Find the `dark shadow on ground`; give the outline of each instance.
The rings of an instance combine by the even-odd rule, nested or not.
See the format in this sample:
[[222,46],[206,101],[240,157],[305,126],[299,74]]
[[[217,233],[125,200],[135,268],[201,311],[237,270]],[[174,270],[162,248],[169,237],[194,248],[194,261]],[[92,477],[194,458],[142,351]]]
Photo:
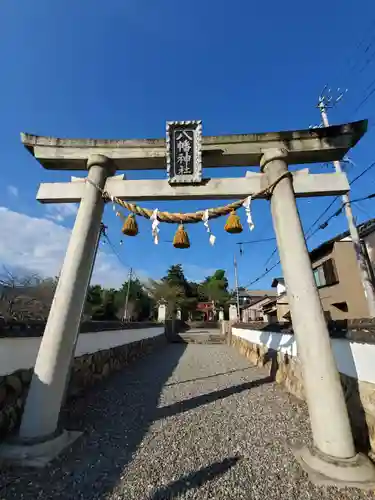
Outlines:
[[200,487],[207,482],[212,480],[215,478],[224,474],[235,465],[239,461],[240,457],[230,457],[218,462],[216,462],[195,472],[183,476],[179,479],[156,491],[147,500],[165,500],[177,498],[188,490],[195,489]]
[[[351,348],[351,342],[345,338],[344,329],[345,322],[340,323],[336,321],[334,324],[336,324],[337,332],[331,332],[331,343],[340,377],[350,421],[352,432],[357,449],[367,454],[371,450],[368,428],[365,411],[360,396],[357,369]],[[272,332],[272,325],[267,325],[267,328],[263,329],[260,338],[261,343],[267,345],[269,349],[265,356],[265,362],[271,361],[271,371],[270,376],[274,379],[278,368],[277,353],[281,348],[287,348],[291,346],[296,339],[293,334],[287,341],[282,342],[282,333],[277,332]],[[284,362],[287,362],[288,355],[284,353]],[[351,374],[350,376],[343,373],[345,371]]]
[[230,396],[259,386],[265,384],[273,382],[272,378],[269,376],[260,379],[233,386],[215,391],[175,403],[171,405],[162,407],[157,410],[156,417],[157,419],[161,419],[188,411],[210,403]]
[[177,382],[170,383],[165,385],[166,387],[178,385],[197,381],[204,380],[211,378],[215,378],[219,376],[228,375],[240,372],[254,369],[255,368],[251,366],[246,368],[235,370],[231,370],[226,372],[222,372],[211,375],[204,377],[200,377],[192,379],[184,380]]
[[3,478],[1,482],[0,499],[13,499],[33,500],[37,498],[50,499],[73,499],[89,500],[105,498],[119,482],[122,473],[136,451],[150,425],[158,415],[158,403],[161,390],[176,366],[186,347],[182,344],[169,344],[148,355],[110,377],[70,403],[68,408],[62,413],[62,422],[65,428],[84,431],[84,435],[73,445],[72,449],[64,453],[48,467],[42,470],[8,469],[2,471]]

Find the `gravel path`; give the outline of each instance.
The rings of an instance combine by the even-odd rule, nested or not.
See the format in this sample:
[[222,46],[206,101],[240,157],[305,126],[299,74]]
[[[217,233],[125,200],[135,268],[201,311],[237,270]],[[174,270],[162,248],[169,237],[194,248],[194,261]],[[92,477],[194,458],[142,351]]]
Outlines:
[[375,498],[374,494],[351,489],[339,491],[331,487],[313,487],[297,465],[289,448],[289,443],[296,440],[308,442],[309,436],[306,409],[268,379],[266,370],[254,368],[232,348],[220,345],[171,344],[131,366],[76,401],[64,415],[65,425],[73,429],[86,429],[85,435],[66,454],[46,469],[37,471],[4,470],[0,484],[0,499],[44,499],[122,499],[126,500],[197,499],[233,500],[242,499],[278,499],[354,500]]

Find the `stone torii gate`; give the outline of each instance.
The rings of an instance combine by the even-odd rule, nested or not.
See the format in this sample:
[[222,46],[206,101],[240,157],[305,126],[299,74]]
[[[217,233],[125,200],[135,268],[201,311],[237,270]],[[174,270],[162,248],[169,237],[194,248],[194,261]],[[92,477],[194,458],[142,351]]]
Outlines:
[[2,455],[17,461],[38,458],[45,462],[54,457],[80,434],[59,430],[58,421],[77,339],[80,320],[94,263],[105,201],[97,187],[119,198],[126,200],[240,199],[259,192],[282,177],[272,191],[270,202],[274,227],[287,291],[302,370],[314,444],[313,448],[295,450],[296,457],[314,480],[366,487],[375,480],[375,471],[366,456],[356,453],[344,397],[333,355],[324,315],[313,277],[309,256],[296,204],[296,197],[337,195],[350,191],[345,173],[310,174],[306,169],[281,177],[288,171],[288,164],[301,164],[340,160],[353,147],[366,131],[367,121],[361,121],[327,128],[270,133],[203,137],[201,144],[202,165],[206,167],[261,165],[261,173],[248,172],[244,178],[205,179],[193,185],[171,183],[166,180],[124,180],[114,176],[116,171],[125,170],[166,169],[166,140],[82,140],[60,139],[22,134],[22,142],[45,169],[88,171],[87,182],[49,183],[40,185],[37,198],[42,203],[80,203],[57,288],[37,358],[17,442],[2,448]]

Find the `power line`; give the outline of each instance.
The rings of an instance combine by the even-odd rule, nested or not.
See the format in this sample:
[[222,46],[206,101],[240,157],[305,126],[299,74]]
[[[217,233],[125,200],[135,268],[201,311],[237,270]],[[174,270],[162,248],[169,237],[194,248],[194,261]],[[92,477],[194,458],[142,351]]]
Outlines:
[[[318,227],[312,234],[308,235],[307,234],[321,219],[325,215],[329,209],[340,196],[336,196],[334,199],[322,213],[314,222],[306,232],[306,242],[310,239],[320,230],[326,228],[331,220],[341,214],[342,211],[345,205],[343,204],[335,213],[330,216],[321,224]],[[277,246],[271,254],[264,265],[265,269],[263,273],[255,279],[243,286],[246,287],[251,286],[259,281],[264,277],[270,273],[275,267],[280,264],[280,260],[268,269],[267,270],[267,265],[270,261],[277,251]],[[373,162],[348,184],[352,185],[371,169],[375,166],[375,162]],[[375,193],[353,200],[352,203],[356,203],[368,199],[375,198]]]
[[[366,39],[367,32],[365,32],[365,34],[363,38],[361,40],[357,45],[356,49],[362,48],[360,47],[365,43]],[[375,20],[374,18],[370,26],[369,32],[371,33],[372,28],[375,27]]]
[[363,66],[362,67],[360,66],[363,61],[361,61],[362,57],[361,56],[367,57],[366,56],[370,51],[370,50],[374,44],[375,40],[375,37],[373,37],[366,46],[362,52],[361,50],[361,55],[356,57],[356,59],[354,63],[351,68],[349,67],[348,69],[351,74],[354,70],[358,69],[358,74],[361,74],[365,70],[372,60],[374,58],[375,52],[372,52],[369,58],[365,59]]
[[245,284],[245,288],[251,286],[259,281],[268,274],[276,267],[280,264],[280,259],[278,262],[274,264],[271,268],[265,270],[262,275],[261,275],[257,278],[250,282],[246,285]]
[[337,200],[339,197],[340,196],[336,196],[327,207],[323,213],[315,220],[307,230],[305,234],[306,234],[306,239],[308,236],[308,234],[312,229],[323,217],[327,212],[333,205]]
[[335,217],[339,216],[341,214],[343,206],[342,208],[341,206],[339,210],[338,210],[327,219],[321,224],[308,236],[306,236],[306,241],[307,241],[311,238],[320,230],[322,230],[326,228],[331,220]]
[[106,241],[110,247],[113,253],[117,258],[121,265],[126,268],[129,268],[122,260],[116,249],[106,233],[104,233],[103,236],[105,237]]
[[375,86],[365,97],[358,105],[355,109],[353,113],[356,114],[359,110],[368,100],[375,92]]
[[[328,223],[335,217],[341,214],[341,213],[344,208],[344,203],[337,212],[333,214],[322,224],[313,232],[310,236],[306,237],[306,241],[313,237],[318,231],[323,229],[328,226]],[[264,272],[258,277],[252,281],[248,283],[245,287],[251,286],[252,285],[259,281],[268,274],[276,267],[280,264],[280,260],[268,269],[266,268]],[[363,201],[367,199],[375,198],[375,193],[370,194],[370,195],[353,200],[351,203],[355,203]],[[266,264],[271,260],[272,256],[276,253],[277,249],[272,253]]]
[[[320,230],[322,230],[326,228],[331,220],[335,217],[339,216],[345,207],[345,203],[343,203],[339,210],[338,210],[324,221],[311,235],[306,238],[306,240],[310,239],[312,237]],[[372,194],[352,200],[351,199],[351,203],[357,203],[368,199],[375,198],[375,193],[372,193]]]
[[[355,108],[353,107],[351,113],[356,114],[359,110],[368,100],[373,94],[375,89],[375,87],[373,87],[375,83],[375,79],[374,78],[367,86],[363,91],[363,94],[365,94],[365,97],[358,104]],[[372,58],[375,57],[375,51]]]
[[355,203],[363,201],[369,199],[375,198],[375,193],[372,193],[372,194],[362,197],[352,200],[352,203]]
[[[355,75],[358,79],[373,62],[375,58],[375,50],[372,50],[375,43],[375,37],[373,27],[375,27],[375,18],[371,24],[370,28],[366,30],[365,34],[353,50],[352,54],[348,57],[343,69],[340,73],[340,77],[339,81],[346,81],[349,77],[353,82]],[[354,104],[350,113],[357,113],[361,107],[365,104],[375,91],[372,87],[375,82],[375,79],[363,90],[363,94],[365,95],[355,108]]]
[[[354,49],[351,56],[347,59],[347,64],[349,72],[354,70],[356,65],[359,61],[359,59],[357,55],[357,52],[361,49],[362,49],[366,42],[367,37],[368,33],[373,33],[373,29],[371,28],[375,27],[375,19],[373,19],[373,20],[367,32],[366,30],[364,35],[357,44]],[[364,51],[365,54],[370,48],[372,44],[373,40],[372,38],[366,43],[370,42],[369,44]],[[351,63],[354,59],[354,63],[352,66]]]
[[270,237],[272,238],[266,238],[255,240],[246,241],[240,242],[235,243],[238,245],[239,245],[239,250],[241,257],[244,253],[243,245],[255,244],[265,242],[271,241],[275,241],[276,238],[274,237]]
[[[306,237],[308,234],[311,230],[322,218],[333,205],[340,197],[340,195],[337,195],[331,202],[321,214],[312,224],[308,229],[306,232]],[[349,183],[350,187],[351,186],[356,182],[364,175],[375,166],[375,162],[373,162],[365,169],[351,181]],[[334,213],[332,217],[335,215]],[[322,225],[325,224],[324,222]],[[308,238],[310,237],[309,235]]]
[[113,243],[106,232],[107,226],[102,225],[106,228],[105,229],[101,234],[105,239],[112,251],[112,252],[116,257],[121,265],[126,269],[130,269],[133,277],[133,281],[137,280],[141,283],[145,281],[145,279],[141,279],[137,273],[136,272],[134,268],[130,267],[127,265],[125,263],[118,252]]
[[[366,68],[370,65],[373,60],[375,56],[375,51],[371,53],[370,57],[366,59],[365,63],[362,67],[358,72],[358,74],[362,74]],[[370,46],[367,47],[370,48]]]
[[[367,56],[375,41],[374,31],[373,29],[375,26],[375,19],[373,19],[368,29],[366,30],[364,35],[356,45],[352,51],[350,51],[350,55],[346,58],[346,62],[339,73],[340,77],[337,81],[344,81],[350,76],[353,78],[354,73],[362,74],[367,67],[371,62],[375,54],[375,52],[371,53],[370,57]],[[359,67],[361,70],[357,71]]]
[[239,242],[235,243],[238,245],[242,245],[253,244],[262,242],[273,241],[277,238],[273,237],[269,237],[271,238],[266,238],[262,239],[254,240]]
[[[311,230],[323,217],[327,212],[340,197],[338,194],[331,202],[322,213],[311,225],[306,232],[306,241],[313,237],[319,230],[324,229],[333,218],[339,215],[342,211],[343,206],[320,225],[312,234],[308,235]],[[280,260],[269,268],[267,266],[278,251],[277,245],[268,258],[263,266],[266,270],[259,276],[244,286],[247,287],[252,285],[259,281],[280,264]],[[103,233],[109,245],[121,264],[126,268],[129,268],[124,263],[109,238],[106,232],[106,226],[103,225],[105,229]],[[370,170],[375,166],[375,162],[373,162],[349,183],[351,186]],[[247,244],[252,244],[275,240],[277,238],[266,238],[244,242],[235,243],[241,246]],[[353,202],[362,201],[369,197],[365,197],[357,200],[353,200]],[[371,197],[375,197],[375,194],[368,196]],[[139,279],[135,274],[133,270],[133,273],[137,279]],[[168,240],[164,240],[165,242],[169,242]]]
[[363,206],[359,203],[361,202],[358,202],[357,207],[358,211],[359,210],[366,215],[366,216],[371,218],[372,216],[367,210],[363,208]]
[[[334,107],[337,103],[341,101],[343,97],[345,92],[341,92],[340,89],[337,89],[337,94],[334,96],[329,88],[327,91],[327,84],[323,89],[319,96],[317,106],[320,112],[322,121],[324,127],[328,127],[329,125],[327,113],[327,109]],[[349,227],[352,226],[351,222],[352,218],[349,201],[348,195],[344,194],[342,197],[348,208],[348,212],[347,215]],[[311,226],[306,233],[306,237],[310,231],[319,221],[323,215],[335,202],[339,197],[337,196],[330,204],[328,208],[323,213]],[[342,172],[342,168],[340,162],[336,160],[333,163],[336,172]]]
[[375,166],[375,161],[372,163],[364,170],[352,180],[349,184],[351,186],[364,175]]
[[[312,224],[306,232],[306,241],[315,235],[320,229],[324,229],[332,218],[339,215],[342,211],[343,206],[319,226],[312,234],[307,235],[324,216],[327,212],[341,196],[336,196],[322,213]],[[338,88],[339,95],[335,98],[328,96],[322,97],[327,88],[325,85],[319,100],[320,108],[323,104],[327,107],[334,107],[343,97],[343,95],[347,92],[347,88],[343,93]],[[368,41],[367,32],[357,45],[353,53],[353,58],[357,51],[365,45],[367,39],[367,45],[363,53],[366,54],[370,49],[375,41],[375,37],[373,37]],[[260,276],[245,286],[250,286],[257,282],[265,276],[281,262],[279,261],[269,269],[266,268],[268,264],[277,251],[277,246],[267,260],[264,266],[266,269]],[[374,162],[349,183],[352,185],[375,165],[375,162]],[[359,104],[354,112],[357,112],[361,107],[375,92],[375,87]],[[375,51],[365,63],[360,72],[362,72],[375,55]],[[353,70],[360,58],[356,57],[354,66],[350,67],[350,59],[348,59],[349,70]],[[375,82],[375,80],[366,88],[365,92],[370,89]],[[375,18],[370,26],[375,26]],[[372,34],[372,29],[368,31]],[[330,94],[330,89],[328,91]]]

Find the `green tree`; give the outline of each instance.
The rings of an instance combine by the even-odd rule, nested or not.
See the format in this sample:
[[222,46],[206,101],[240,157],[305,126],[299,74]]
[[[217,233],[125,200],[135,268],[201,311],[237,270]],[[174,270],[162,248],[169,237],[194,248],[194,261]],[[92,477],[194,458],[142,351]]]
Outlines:
[[103,291],[102,287],[99,285],[90,285],[88,289],[86,300],[85,310],[85,314],[92,317],[96,316],[98,312],[102,312],[103,306],[103,299],[102,295]]
[[93,319],[96,320],[113,320],[117,319],[116,312],[117,314],[116,296],[118,292],[114,289],[105,289],[98,285],[90,285],[87,294],[85,308],[85,313]]
[[163,280],[157,281],[151,280],[148,289],[150,294],[156,303],[164,301],[167,306],[167,313],[168,317],[172,317],[176,314],[177,307],[181,305],[185,296],[184,289],[179,285],[171,283],[167,280]]
[[191,297],[198,298],[199,296],[199,284],[195,282],[189,281],[188,283],[189,291],[188,296]]
[[187,284],[187,287],[186,296],[183,302],[183,306],[186,311],[192,313],[196,310],[199,299],[199,286],[197,283],[189,281]]
[[229,299],[228,286],[228,281],[225,275],[225,271],[220,269],[211,276],[206,277],[202,284],[200,285],[198,289],[201,300],[207,300],[213,303],[217,307],[224,307]]
[[137,277],[129,281],[125,281],[119,291],[116,297],[116,302],[118,314],[121,318],[124,317],[126,298],[129,286],[128,311],[128,316],[134,316],[140,321],[148,319],[151,317],[153,306],[153,301],[144,285],[140,281]]
[[229,297],[229,293],[223,288],[221,282],[216,280],[213,280],[202,283],[199,287],[200,298],[203,300],[207,300],[213,302],[217,305],[223,306]]
[[183,269],[181,264],[175,264],[170,267],[167,271],[167,275],[163,278],[162,277],[162,281],[167,282],[173,285],[180,287],[184,289],[185,294],[187,294],[188,288],[188,283],[184,274]]
[[113,320],[117,319],[117,314],[116,297],[117,291],[114,289],[103,289],[101,294],[102,300],[102,304],[98,309],[93,316],[93,319],[104,320]]
[[161,280],[175,286],[179,287],[183,292],[178,301],[178,306],[181,307],[183,319],[187,319],[189,315],[189,312],[192,312],[196,310],[197,305],[199,298],[198,288],[198,284],[187,280],[184,274],[183,269],[181,264],[174,264],[167,270],[167,275]]
[[225,270],[219,269],[218,269],[212,275],[205,278],[204,283],[210,282],[214,281],[219,283],[221,288],[226,291],[228,290],[228,280],[225,275]]

